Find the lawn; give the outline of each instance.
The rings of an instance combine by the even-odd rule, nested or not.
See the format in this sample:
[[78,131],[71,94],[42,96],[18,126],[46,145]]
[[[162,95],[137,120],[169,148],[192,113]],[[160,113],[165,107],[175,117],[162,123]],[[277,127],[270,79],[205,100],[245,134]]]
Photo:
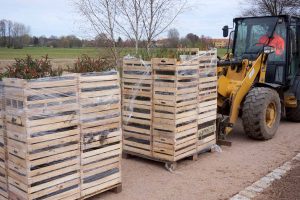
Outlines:
[[[105,48],[59,48],[37,47],[25,47],[27,48],[20,49],[16,49],[0,48],[0,60],[10,60],[16,58],[22,58],[26,56],[26,55],[30,55],[34,57],[35,58],[39,58],[48,54],[49,58],[58,59],[71,59],[78,58],[81,54],[86,54],[92,57],[100,57],[98,56],[104,57],[108,54]],[[122,55],[125,55],[129,53],[133,53],[133,49],[131,48],[127,48],[122,51]],[[218,56],[222,56],[226,53],[226,49],[219,49],[218,52]]]
[[93,57],[96,57],[100,55],[105,55],[105,49],[103,48],[99,49],[95,48],[57,48],[37,47],[25,47],[27,48],[20,49],[16,49],[0,48],[0,60],[19,58],[25,57],[28,53],[28,55],[32,55],[34,58],[38,58],[47,54],[48,54],[49,58],[64,59],[69,59],[76,58],[82,54],[87,54]]
[[218,56],[222,57],[227,53],[227,49],[225,48],[221,48],[223,49],[218,49]]

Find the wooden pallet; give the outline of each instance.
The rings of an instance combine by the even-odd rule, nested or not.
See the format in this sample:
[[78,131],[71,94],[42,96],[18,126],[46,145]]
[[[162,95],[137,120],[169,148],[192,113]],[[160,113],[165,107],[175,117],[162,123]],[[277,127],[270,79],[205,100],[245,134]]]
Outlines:
[[122,148],[121,119],[121,103],[119,74],[113,71],[112,72],[92,73],[83,74],[79,75],[79,92],[80,114],[81,140],[81,199],[85,199],[87,198],[111,189],[120,187],[121,181],[121,152]]
[[77,78],[72,76],[66,77],[56,77],[33,80],[28,81],[20,79],[4,79],[6,107],[5,105],[7,139],[8,165],[8,182],[9,198],[15,200],[48,199],[75,199],[80,197],[80,136],[78,111]]
[[131,59],[123,61],[123,79],[122,83],[123,103],[123,118],[124,150],[135,152],[140,154],[150,156],[152,151],[152,138],[151,134],[152,130],[152,92],[153,88],[152,73],[152,67],[151,62],[144,62],[138,59]]
[[156,157],[152,156],[148,156],[137,153],[130,151],[126,151],[125,149],[122,153],[123,158],[126,159],[133,157],[137,157],[154,161],[156,162],[165,163],[165,167],[169,170],[176,170],[178,162],[179,161],[185,159],[189,159],[189,158],[193,160],[193,161],[197,161],[200,154],[207,152],[209,152],[211,146],[207,146],[207,148],[200,151],[195,152],[191,154],[187,155],[183,158],[177,161],[170,161]]
[[88,199],[93,198],[91,199],[97,198],[97,196],[105,192],[109,191],[113,192],[117,194],[121,192],[122,192],[122,184],[118,184],[108,187],[106,187],[103,189],[86,196],[85,196],[80,199],[84,200],[82,199]]

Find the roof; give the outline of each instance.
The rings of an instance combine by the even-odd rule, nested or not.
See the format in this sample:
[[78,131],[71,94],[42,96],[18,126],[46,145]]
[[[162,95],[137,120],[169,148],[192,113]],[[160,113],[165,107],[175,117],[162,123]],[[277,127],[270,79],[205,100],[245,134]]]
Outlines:
[[274,17],[272,18],[277,17],[283,17],[287,19],[290,18],[294,17],[292,18],[298,18],[300,21],[300,17],[295,16],[291,15],[279,15],[277,16],[261,16],[247,17],[242,17],[234,18],[233,21],[244,19],[255,18],[270,18]]

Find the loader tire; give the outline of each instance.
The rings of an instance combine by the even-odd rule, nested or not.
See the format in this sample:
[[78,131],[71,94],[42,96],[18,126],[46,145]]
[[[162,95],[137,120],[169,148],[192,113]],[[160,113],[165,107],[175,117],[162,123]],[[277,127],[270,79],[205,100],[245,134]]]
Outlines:
[[262,140],[266,140],[270,139],[275,135],[280,123],[281,113],[281,106],[280,99],[278,93],[274,90],[269,88],[260,87],[251,89],[245,99],[243,106],[242,119],[245,132],[247,136],[253,139]]
[[289,121],[296,122],[300,122],[300,101],[298,101],[298,103],[297,108],[286,108],[286,117]]

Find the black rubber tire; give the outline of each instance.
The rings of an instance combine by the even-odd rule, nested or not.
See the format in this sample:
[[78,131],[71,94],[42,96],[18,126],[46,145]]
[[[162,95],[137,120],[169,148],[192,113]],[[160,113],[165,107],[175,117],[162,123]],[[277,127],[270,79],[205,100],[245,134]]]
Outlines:
[[[278,94],[275,90],[268,88],[261,87],[257,87],[250,90],[245,100],[243,105],[242,118],[244,129],[247,136],[253,139],[262,140],[266,140],[271,139],[275,135],[280,123],[281,113],[281,107],[280,98]],[[267,126],[266,121],[266,111],[268,106],[272,101],[276,107],[277,114],[274,122],[271,128]]]
[[298,101],[298,103],[297,108],[286,108],[286,117],[289,121],[296,122],[300,122],[300,101]]

